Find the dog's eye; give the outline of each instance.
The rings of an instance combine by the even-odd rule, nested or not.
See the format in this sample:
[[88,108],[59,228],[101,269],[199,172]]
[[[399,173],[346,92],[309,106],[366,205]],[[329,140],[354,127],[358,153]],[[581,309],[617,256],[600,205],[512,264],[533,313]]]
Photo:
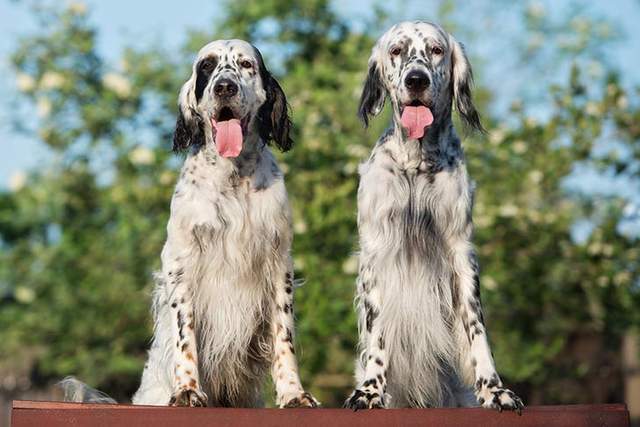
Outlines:
[[439,46],[433,46],[431,50],[431,53],[434,55],[439,55],[443,54],[443,49]]
[[397,47],[393,47],[390,51],[390,54],[393,56],[397,56],[402,52],[402,48],[398,46],[395,46]]
[[210,59],[206,59],[201,62],[200,66],[201,70],[205,72],[210,73],[214,71],[216,65],[214,61]]
[[253,67],[253,63],[251,61],[247,60],[242,60],[240,63],[241,67],[248,69]]

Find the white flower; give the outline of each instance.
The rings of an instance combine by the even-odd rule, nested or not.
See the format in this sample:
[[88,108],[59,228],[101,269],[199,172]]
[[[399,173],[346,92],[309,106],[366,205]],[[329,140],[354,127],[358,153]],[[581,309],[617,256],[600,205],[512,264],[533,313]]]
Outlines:
[[35,80],[31,76],[27,74],[22,73],[18,73],[16,77],[16,85],[19,90],[23,92],[30,92],[35,88],[36,84]]
[[353,175],[357,172],[358,168],[358,163],[356,162],[347,162],[343,167],[343,172],[347,175]]
[[542,18],[545,14],[546,13],[544,5],[540,2],[533,2],[528,6],[527,11],[530,16],[534,18]]
[[587,252],[591,255],[597,255],[601,253],[602,251],[602,244],[599,242],[592,242],[587,248]]
[[489,141],[492,145],[496,146],[500,144],[505,139],[506,133],[504,129],[500,127],[490,133],[489,137]]
[[35,292],[31,289],[26,287],[20,286],[19,286],[15,288],[14,295],[17,301],[23,303],[28,303],[32,302],[35,298]]
[[301,257],[294,257],[294,265],[297,266],[298,269],[304,269],[305,265],[304,259]]
[[161,184],[166,185],[173,183],[174,179],[174,174],[170,171],[164,171],[160,176],[159,180]]
[[85,15],[87,12],[87,6],[84,2],[78,1],[71,1],[68,6],[68,10],[72,13],[79,16]]
[[527,149],[527,145],[524,141],[520,140],[518,140],[513,143],[513,151],[518,154],[523,154]]
[[616,273],[613,279],[614,284],[618,285],[622,285],[631,282],[632,278],[631,273],[628,271],[623,271]]
[[626,109],[628,106],[628,100],[626,96],[620,96],[617,101],[617,106],[621,109]]
[[131,85],[128,79],[120,74],[114,73],[108,73],[103,76],[103,82],[104,86],[114,92],[118,97],[123,98],[128,97],[131,93]]
[[591,23],[585,18],[581,16],[576,16],[578,17],[573,18],[570,23],[571,26],[576,32],[581,33],[587,33],[591,27]]
[[56,89],[61,87],[64,83],[65,79],[63,75],[57,72],[51,71],[47,71],[42,75],[40,82],[40,87],[45,90],[52,89]]
[[482,275],[481,280],[482,287],[483,287],[489,290],[494,290],[496,289],[498,285],[494,278],[488,275]]
[[493,219],[494,218],[489,215],[475,215],[474,220],[475,225],[480,228],[490,227],[493,223]]
[[368,156],[370,151],[370,149],[369,148],[362,145],[356,144],[351,144],[347,146],[346,150],[349,155],[356,158],[364,158]]
[[628,218],[640,214],[640,207],[636,206],[634,203],[630,202],[624,206],[623,211],[623,215]]
[[129,158],[132,163],[139,165],[148,165],[154,162],[155,158],[155,155],[153,151],[147,147],[139,146],[132,150],[129,154]]
[[347,274],[354,274],[358,272],[358,258],[354,255],[352,255],[343,263],[342,268],[343,272]]
[[8,185],[10,190],[14,192],[16,192],[22,189],[25,185],[27,180],[27,176],[24,172],[20,171],[15,173],[10,177]]
[[590,101],[586,103],[585,110],[586,113],[591,116],[596,116],[598,115],[600,111],[599,107],[597,103],[593,101]]
[[38,99],[36,103],[36,112],[39,118],[46,118],[51,112],[52,106],[50,100],[47,98],[38,98]]
[[537,184],[542,180],[543,176],[544,176],[542,172],[538,170],[533,170],[529,173],[529,177],[532,182],[536,184]]
[[499,210],[499,214],[503,217],[513,217],[517,215],[518,213],[518,207],[513,204],[506,204],[501,206]]
[[603,75],[604,71],[602,63],[598,61],[590,61],[587,67],[587,71],[590,76],[593,77],[599,77]]
[[306,232],[307,230],[307,225],[304,221],[300,220],[298,220],[294,222],[293,228],[295,233],[298,234],[302,234]]

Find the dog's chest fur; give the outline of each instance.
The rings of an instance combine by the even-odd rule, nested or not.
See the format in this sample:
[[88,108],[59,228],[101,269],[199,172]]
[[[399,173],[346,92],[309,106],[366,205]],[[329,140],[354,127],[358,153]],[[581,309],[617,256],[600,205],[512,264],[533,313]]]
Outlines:
[[[462,153],[459,147],[429,147],[430,153],[415,141],[378,144],[369,160],[360,168],[361,178],[358,197],[361,263],[372,269],[370,273],[381,302],[379,318],[390,360],[389,391],[397,404],[416,404],[415,399],[420,399],[420,406],[446,403],[453,390],[448,390],[447,384],[456,384],[457,380],[450,377],[456,356],[452,326],[455,302],[454,266],[450,257],[450,248],[466,230],[470,223],[471,193]],[[406,395],[405,390],[420,391],[413,396]]]
[[[172,202],[172,213],[169,225],[169,234],[173,226],[187,229],[189,233],[174,233],[190,236],[189,241],[181,244],[190,252],[186,255],[190,260],[194,273],[192,287],[200,363],[203,367],[204,381],[227,387],[224,393],[233,395],[232,384],[252,383],[252,381],[239,381],[238,377],[262,378],[270,352],[270,344],[266,338],[269,322],[270,304],[273,300],[273,273],[279,270],[274,263],[281,262],[290,243],[289,209],[282,175],[269,151],[265,149],[233,162],[220,158],[206,148],[186,158]],[[214,398],[221,390],[209,390]]]

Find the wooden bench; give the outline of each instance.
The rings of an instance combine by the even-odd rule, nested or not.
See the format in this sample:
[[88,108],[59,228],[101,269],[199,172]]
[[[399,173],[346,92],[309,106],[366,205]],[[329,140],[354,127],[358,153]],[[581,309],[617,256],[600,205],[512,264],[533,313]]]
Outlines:
[[13,401],[11,417],[13,427],[50,426],[124,426],[128,427],[145,426],[157,427],[202,426],[272,426],[330,427],[415,426],[469,427],[492,426],[543,426],[547,427],[562,426],[586,427],[591,426],[629,426],[629,414],[624,404],[545,406],[526,407],[521,416],[511,412],[499,412],[476,408],[452,409],[401,409],[354,411],[343,409],[246,409],[222,408],[179,408],[125,405],[87,404],[35,401]]

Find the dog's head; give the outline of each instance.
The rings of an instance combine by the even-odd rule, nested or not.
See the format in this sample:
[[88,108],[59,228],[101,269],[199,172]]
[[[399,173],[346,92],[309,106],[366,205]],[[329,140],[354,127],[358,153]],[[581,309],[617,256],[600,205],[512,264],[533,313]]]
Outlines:
[[262,140],[267,143],[273,142],[282,152],[290,149],[293,143],[289,135],[291,124],[288,114],[287,100],[281,87],[266,68],[261,54],[253,45],[241,40],[218,40],[208,44],[200,50],[193,65],[191,78],[182,86],[179,97],[179,112],[173,142],[173,151],[181,151],[195,145],[215,143],[219,154],[225,157],[237,157],[243,149],[243,142],[250,140],[249,135],[259,135]]
[[450,116],[453,101],[464,123],[474,129],[482,130],[482,126],[471,95],[473,77],[471,67],[461,44],[437,25],[424,22],[404,22],[394,26],[383,35],[374,46],[369,62],[369,70],[360,101],[359,114],[366,127],[370,116],[374,116],[381,112],[387,95],[393,105],[395,119],[401,123],[410,136],[421,138],[425,128]]

